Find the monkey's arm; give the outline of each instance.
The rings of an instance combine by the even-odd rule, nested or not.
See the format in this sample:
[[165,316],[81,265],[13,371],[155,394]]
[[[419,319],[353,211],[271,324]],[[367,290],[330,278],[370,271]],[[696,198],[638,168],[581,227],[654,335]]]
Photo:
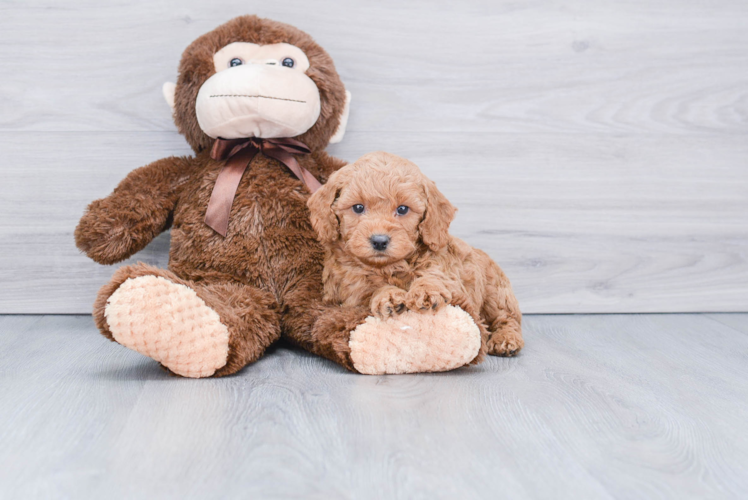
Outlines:
[[168,157],[132,171],[115,189],[108,197],[93,202],[88,206],[75,231],[75,239],[77,247],[95,261],[101,264],[111,264],[124,260],[142,249],[159,234],[169,227],[184,176],[188,175],[193,159],[186,157]]

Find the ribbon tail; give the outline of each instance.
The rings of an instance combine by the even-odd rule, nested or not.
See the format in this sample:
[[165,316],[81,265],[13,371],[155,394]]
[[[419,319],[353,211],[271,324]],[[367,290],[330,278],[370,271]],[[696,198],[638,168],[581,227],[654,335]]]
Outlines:
[[319,189],[322,185],[309,171],[301,166],[292,154],[279,148],[265,148],[263,152],[266,155],[278,160],[291,170],[293,174],[305,184],[309,189],[313,193]]
[[237,189],[243,175],[257,151],[255,147],[245,149],[228,160],[218,175],[209,201],[204,220],[206,224],[224,237],[226,237],[231,209]]

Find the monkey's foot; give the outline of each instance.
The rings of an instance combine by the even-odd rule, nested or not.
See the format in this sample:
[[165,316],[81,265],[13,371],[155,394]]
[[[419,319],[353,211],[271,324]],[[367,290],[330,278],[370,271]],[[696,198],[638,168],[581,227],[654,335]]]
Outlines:
[[178,375],[195,378],[211,376],[227,362],[229,347],[229,332],[217,313],[212,309],[188,286],[175,283],[163,277],[148,275],[126,279],[108,299],[104,313],[108,327],[117,342],[157,361]]
[[354,368],[362,374],[393,374],[448,371],[468,364],[478,356],[481,346],[481,335],[478,327],[470,316],[460,308],[453,306],[448,306],[434,314],[427,314],[411,311],[407,311],[397,316],[384,320],[370,316],[351,333],[349,344]]

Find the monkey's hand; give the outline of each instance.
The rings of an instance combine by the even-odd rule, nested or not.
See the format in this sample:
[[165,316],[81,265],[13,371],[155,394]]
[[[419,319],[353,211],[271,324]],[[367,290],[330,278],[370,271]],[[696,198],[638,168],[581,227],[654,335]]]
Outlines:
[[152,217],[135,211],[137,207],[126,207],[122,200],[118,203],[108,197],[91,203],[75,229],[75,239],[77,247],[84,252],[93,260],[101,264],[113,264],[129,257],[146,246],[161,230],[154,230]]
[[129,257],[144,248],[159,234],[169,227],[172,213],[178,196],[178,188],[181,184],[180,179],[188,172],[190,161],[185,158],[166,158],[131,172],[120,184],[110,196],[93,202],[88,207],[75,230],[75,239],[77,247],[95,261],[101,264],[113,264]]
[[382,320],[403,312],[406,308],[405,304],[407,291],[394,286],[385,286],[377,291],[372,297],[371,302],[371,310],[374,315]]
[[422,312],[437,311],[442,307],[450,303],[452,299],[452,295],[446,287],[438,280],[431,280],[422,278],[414,281],[409,290],[406,297],[406,305],[408,309]]

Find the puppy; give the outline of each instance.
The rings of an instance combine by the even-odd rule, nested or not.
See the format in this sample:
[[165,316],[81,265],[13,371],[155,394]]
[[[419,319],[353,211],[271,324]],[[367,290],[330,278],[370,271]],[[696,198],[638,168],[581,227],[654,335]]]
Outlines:
[[459,306],[473,317],[481,332],[483,341],[478,361],[486,354],[514,357],[524,345],[521,333],[521,313],[509,281],[497,264],[485,253],[450,235],[448,230],[457,210],[413,162],[385,152],[374,152],[366,155],[337,171],[308,201],[312,224],[326,250],[323,278],[325,301],[341,305],[370,307],[373,314],[383,319],[407,310],[430,312],[449,304]]

